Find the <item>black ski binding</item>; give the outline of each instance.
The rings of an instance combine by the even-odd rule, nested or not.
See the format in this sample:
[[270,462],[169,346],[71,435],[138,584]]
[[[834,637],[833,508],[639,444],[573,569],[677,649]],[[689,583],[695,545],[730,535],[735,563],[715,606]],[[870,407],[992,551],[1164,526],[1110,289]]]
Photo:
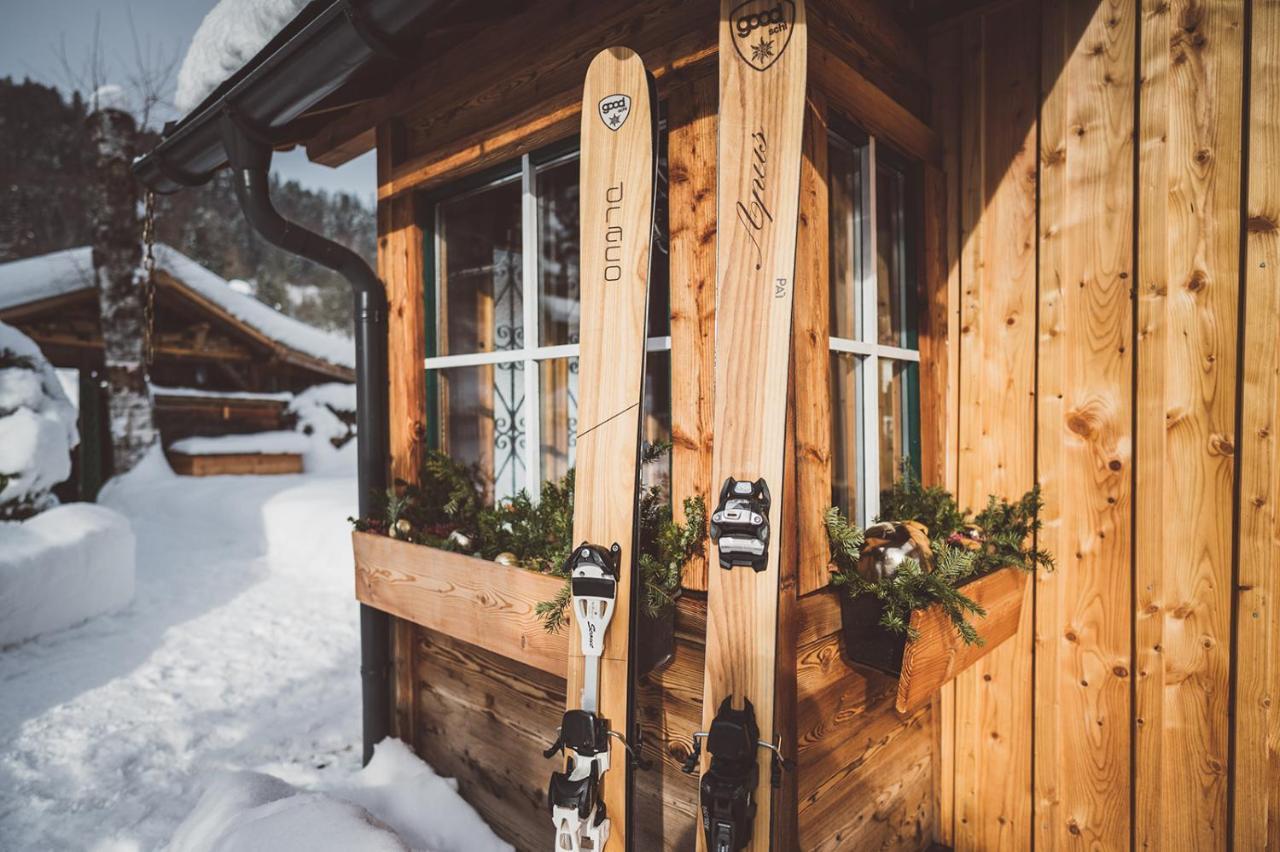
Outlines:
[[579,755],[589,757],[608,751],[609,726],[607,720],[598,717],[593,713],[578,708],[564,713],[558,738],[544,753],[544,758],[550,758],[567,747]]
[[770,534],[769,515],[771,496],[764,478],[752,482],[728,477],[722,487],[718,505],[710,520],[710,538],[718,545],[719,563],[723,569],[729,569],[736,565],[749,565],[756,573],[766,569]]
[[565,563],[563,570],[571,579],[573,594],[592,597],[603,596],[613,597],[620,571],[621,547],[616,543],[607,549],[602,546],[583,542],[571,552]]
[[[755,791],[759,778],[756,752],[759,742],[759,732],[752,703],[748,700],[742,710],[732,709],[732,697],[726,697],[719,708],[706,737],[711,763],[700,784],[700,806],[707,847],[710,852],[736,852],[745,848],[751,839],[756,810]],[[698,756],[696,739],[695,750],[689,761],[696,767]]]
[[604,802],[600,799],[600,779],[609,766],[609,723],[594,713],[580,709],[565,711],[557,740],[543,753],[548,759],[567,748],[571,750],[567,772],[553,772],[548,789],[548,804],[557,833],[556,848],[568,850],[600,850],[607,840],[609,831]]

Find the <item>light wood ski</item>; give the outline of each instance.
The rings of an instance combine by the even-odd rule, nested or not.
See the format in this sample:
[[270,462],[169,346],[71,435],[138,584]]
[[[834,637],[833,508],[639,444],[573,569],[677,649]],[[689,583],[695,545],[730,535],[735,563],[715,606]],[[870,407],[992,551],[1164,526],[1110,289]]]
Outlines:
[[807,62],[804,0],[722,0],[719,42],[718,241],[713,476],[722,493],[710,523],[720,566],[709,569],[707,638],[702,733],[695,741],[695,753],[705,737],[700,796],[702,823],[698,848],[721,852],[770,849],[774,778],[795,745],[778,741],[774,727],[779,581],[779,537],[783,499],[785,433],[801,151]]
[[625,739],[632,732],[630,648],[635,620],[635,509],[638,488],[641,408],[647,329],[647,301],[653,219],[656,141],[655,104],[652,81],[638,55],[624,47],[611,47],[599,53],[589,66],[584,87],[581,123],[580,203],[580,354],[573,536],[577,544],[568,561],[572,590],[567,706],[558,740],[547,753],[566,752],[565,771],[553,773],[549,794],[558,852],[626,848],[631,763]]

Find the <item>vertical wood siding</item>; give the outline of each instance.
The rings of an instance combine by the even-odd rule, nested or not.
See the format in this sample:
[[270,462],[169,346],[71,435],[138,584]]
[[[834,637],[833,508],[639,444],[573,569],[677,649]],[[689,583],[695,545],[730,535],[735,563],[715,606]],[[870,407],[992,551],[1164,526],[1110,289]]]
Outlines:
[[1037,585],[1036,748],[1036,848],[1070,847],[1121,848],[1128,842],[1128,770],[1130,711],[1130,583],[1132,442],[1133,94],[1135,10],[1130,0],[1119,0],[1090,9],[1074,3],[1046,4],[1044,56],[1066,59],[1043,68],[1040,233],[1041,242],[1040,457],[1038,476],[1047,498],[1043,542],[1058,558],[1058,570],[1041,572]]
[[[1037,50],[1036,8],[1025,2],[1009,10],[975,17],[965,22],[961,36],[960,193],[960,303],[958,356],[960,368],[958,499],[964,506],[984,503],[988,493],[1014,499],[1034,484],[1034,396],[1035,324],[1035,170]],[[954,845],[957,850],[1021,848],[1030,833],[1031,740],[1024,735],[1031,723],[1032,608],[1027,605],[1017,635],[955,679],[954,782]]]
[[[700,495],[709,508],[715,508],[711,476],[715,306],[717,78],[709,73],[680,86],[668,100],[668,142],[671,359],[674,379],[671,384],[672,484],[673,510],[678,520],[683,520],[683,500]],[[710,543],[685,565],[682,585],[689,589],[706,591]]]
[[[1276,605],[1280,544],[1275,503],[1280,477],[1274,433],[1280,413],[1280,295],[1278,287],[1280,200],[1271,173],[1280,154],[1280,4],[1260,0],[1023,0],[971,15],[932,36],[930,56],[945,64],[949,46],[960,55],[959,83],[935,80],[934,123],[944,141],[948,189],[957,195],[960,246],[948,253],[949,273],[960,281],[958,409],[959,494],[966,504],[1040,483],[1046,503],[1041,542],[1058,557],[1057,569],[1039,574],[1030,607],[1035,642],[1020,636],[956,682],[953,722],[940,713],[940,766],[954,760],[951,776],[937,780],[941,837],[961,849],[1259,849],[1280,843],[1280,738],[1274,706],[1280,686],[1280,625]],[[959,123],[953,135],[937,100],[958,84]],[[1018,80],[1039,93],[1024,113]],[[1018,331],[1024,318],[1035,334],[1029,347]],[[1034,396],[1031,426],[1024,397]]]
[[[1159,512],[1163,518],[1161,563],[1144,565],[1137,582],[1154,582],[1159,590],[1150,617],[1158,623],[1157,652],[1147,655],[1138,676],[1161,683],[1160,707],[1137,706],[1144,734],[1138,742],[1139,760],[1156,772],[1134,778],[1138,807],[1159,810],[1135,841],[1154,848],[1223,848],[1228,833],[1226,816],[1230,678],[1232,543],[1236,385],[1236,326],[1239,289],[1242,83],[1244,6],[1242,2],[1193,3],[1182,0],[1158,12],[1168,15],[1164,86],[1139,108],[1163,115],[1165,219],[1161,228],[1139,226],[1139,244],[1166,247],[1161,347],[1142,346],[1138,355],[1157,371],[1163,364],[1164,456],[1161,491],[1137,494],[1139,512]],[[1158,719],[1154,726],[1145,720],[1149,709]],[[1159,751],[1156,759],[1141,754],[1147,748]],[[1145,423],[1148,435],[1158,424]]]
[[1280,848],[1280,687],[1280,512],[1280,458],[1276,445],[1276,431],[1280,424],[1280,348],[1276,344],[1280,313],[1280,177],[1275,170],[1280,158],[1280,1],[1253,3],[1248,126],[1248,179],[1243,308],[1244,324],[1241,398],[1238,580],[1236,584],[1237,637],[1235,707],[1236,724],[1232,771],[1234,791],[1234,844],[1239,849]]

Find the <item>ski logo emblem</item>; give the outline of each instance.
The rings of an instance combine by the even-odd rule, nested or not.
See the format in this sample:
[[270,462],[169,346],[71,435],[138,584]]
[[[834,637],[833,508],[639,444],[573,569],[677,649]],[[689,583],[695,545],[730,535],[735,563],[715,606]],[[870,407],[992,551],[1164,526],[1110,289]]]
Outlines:
[[604,98],[599,102],[598,109],[601,120],[611,131],[617,131],[625,122],[628,118],[631,106],[631,96],[623,94],[614,94]]
[[787,48],[794,27],[796,12],[793,0],[747,0],[734,8],[729,16],[734,46],[740,58],[755,70],[764,71],[776,62]]

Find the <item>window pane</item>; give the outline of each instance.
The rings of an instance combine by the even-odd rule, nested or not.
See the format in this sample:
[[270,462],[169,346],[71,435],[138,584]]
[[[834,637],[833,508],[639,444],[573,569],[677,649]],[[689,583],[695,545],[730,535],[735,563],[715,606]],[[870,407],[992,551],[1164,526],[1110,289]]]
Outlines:
[[877,339],[881,344],[913,349],[917,347],[912,294],[914,283],[911,278],[908,248],[906,201],[906,177],[898,168],[880,159],[876,169],[876,223]]
[[861,277],[864,236],[862,207],[863,187],[862,161],[863,149],[852,145],[839,137],[831,136],[829,150],[830,281],[829,290],[830,312],[830,336],[859,340],[861,317]]
[[878,404],[880,425],[879,432],[879,486],[882,491],[890,487],[894,481],[902,476],[904,465],[918,476],[919,464],[918,363],[881,358],[879,362]]
[[832,352],[831,356],[832,504],[843,511],[856,522],[865,523],[866,502],[860,484],[859,448],[864,446],[864,432],[862,397],[862,356]]
[[437,385],[441,450],[454,459],[478,466],[486,482],[487,497],[494,500],[510,497],[526,485],[523,453],[525,445],[524,396],[524,364],[518,361],[491,365],[468,366],[433,371]]
[[540,170],[535,181],[538,200],[539,278],[539,330],[541,345],[561,345],[579,342],[579,160],[575,158]]
[[437,354],[446,355],[517,349],[523,347],[521,272],[521,218],[519,181],[510,181],[439,205],[437,210],[439,289]]
[[654,239],[651,258],[649,301],[648,337],[663,337],[670,334],[669,264],[669,189],[667,151],[667,133],[661,132],[658,139],[659,153],[658,171],[655,189],[654,226]]
[[539,363],[539,373],[541,404],[540,434],[541,476],[544,481],[555,481],[564,476],[575,461],[578,385],[578,358],[571,358],[547,360]]
[[[647,353],[641,436],[644,441],[653,444],[671,442],[671,351],[656,351]],[[644,466],[641,472],[642,486],[658,486],[669,499],[670,495],[670,454],[658,460]]]

